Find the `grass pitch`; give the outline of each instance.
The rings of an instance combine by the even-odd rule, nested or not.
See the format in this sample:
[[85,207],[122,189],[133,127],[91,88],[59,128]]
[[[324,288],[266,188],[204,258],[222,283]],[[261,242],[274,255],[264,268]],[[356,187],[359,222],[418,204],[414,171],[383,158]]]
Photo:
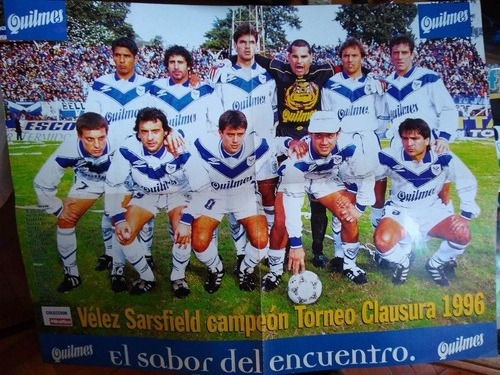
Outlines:
[[[226,274],[220,290],[211,296],[204,291],[205,267],[192,256],[187,275],[192,294],[184,300],[174,299],[169,280],[171,242],[168,236],[166,215],[162,212],[156,219],[153,251],[156,267],[157,287],[151,294],[131,296],[127,293],[116,294],[111,291],[108,272],[94,272],[96,260],[103,250],[100,228],[102,199],[81,220],[77,227],[79,269],[83,282],[82,286],[67,294],[60,294],[55,291],[64,276],[55,243],[55,218],[37,209],[36,197],[32,185],[33,178],[43,163],[57,147],[57,143],[12,142],[9,147],[16,198],[16,215],[23,255],[36,311],[42,306],[71,306],[74,327],[40,327],[48,332],[141,336],[190,340],[218,340],[271,338],[349,332],[374,331],[491,321],[495,321],[495,231],[498,183],[498,164],[492,140],[456,141],[451,148],[474,173],[479,183],[477,201],[482,211],[480,217],[471,221],[472,241],[458,262],[457,276],[447,288],[438,287],[424,271],[424,264],[439,244],[438,239],[415,245],[416,259],[405,285],[393,286],[390,272],[376,267],[368,251],[360,251],[357,263],[368,273],[368,285],[356,285],[341,276],[312,267],[309,236],[305,234],[304,243],[307,254],[306,267],[318,274],[323,284],[323,294],[313,306],[296,306],[288,299],[286,287],[289,275],[285,275],[278,289],[270,293],[240,291],[232,271],[235,264],[235,253],[226,220],[221,224],[219,234],[219,250],[226,268]],[[372,231],[367,211],[360,222],[360,243],[372,242]],[[87,317],[102,317],[106,314],[117,314],[119,324],[114,327],[106,327]],[[58,195],[64,198],[72,183],[72,172],[67,170],[59,187]],[[331,259],[334,247],[329,239],[325,239],[325,252]],[[259,278],[267,272],[267,266],[261,265],[256,271]],[[130,281],[135,277],[135,271],[127,267],[126,275]],[[197,328],[188,322],[197,322],[197,315],[201,324]],[[454,193],[453,198],[457,209],[459,201]],[[305,229],[310,227],[308,220],[304,219]]]

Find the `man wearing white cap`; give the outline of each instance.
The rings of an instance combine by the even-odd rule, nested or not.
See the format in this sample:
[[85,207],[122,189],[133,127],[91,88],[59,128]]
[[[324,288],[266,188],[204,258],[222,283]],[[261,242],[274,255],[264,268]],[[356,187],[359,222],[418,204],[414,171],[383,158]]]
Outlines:
[[[276,215],[284,215],[290,242],[290,252],[287,268],[295,274],[305,270],[305,253],[301,242],[302,228],[301,209],[306,192],[311,195],[341,220],[342,226],[341,236],[344,253],[343,274],[356,284],[365,284],[367,280],[365,272],[355,264],[359,246],[359,232],[357,222],[366,206],[374,203],[374,176],[360,158],[355,145],[343,142],[339,137],[340,125],[333,112],[316,111],[311,118],[308,130],[310,136],[304,139],[308,147],[308,153],[301,159],[289,158],[281,165],[278,171],[281,177],[276,200],[282,200],[284,212],[276,212]],[[263,278],[263,290],[272,290],[278,285],[282,275],[286,241],[285,237],[281,249],[271,249],[269,256],[270,272]],[[359,192],[355,195],[347,191],[340,177],[341,171],[349,170],[356,180]]]

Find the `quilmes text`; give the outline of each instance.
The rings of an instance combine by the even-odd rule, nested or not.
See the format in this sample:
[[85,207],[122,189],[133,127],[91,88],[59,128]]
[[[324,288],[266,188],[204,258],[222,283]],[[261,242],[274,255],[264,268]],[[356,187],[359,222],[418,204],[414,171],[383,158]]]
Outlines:
[[420,24],[422,30],[425,35],[433,30],[448,26],[465,22],[469,21],[469,15],[467,10],[463,10],[457,12],[449,13],[445,11],[440,13],[437,17],[432,17],[426,16],[421,19]]
[[63,9],[57,9],[49,11],[40,11],[37,9],[33,9],[35,10],[30,10],[27,14],[23,15],[12,14],[8,16],[7,22],[7,26],[12,34],[18,34],[20,31],[32,28],[54,24],[62,23],[64,20],[64,14]]

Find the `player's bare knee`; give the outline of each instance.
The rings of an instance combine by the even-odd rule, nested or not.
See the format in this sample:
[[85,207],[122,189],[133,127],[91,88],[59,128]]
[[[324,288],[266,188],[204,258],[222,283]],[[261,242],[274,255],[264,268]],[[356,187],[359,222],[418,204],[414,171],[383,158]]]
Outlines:
[[464,245],[464,246],[470,243],[471,238],[471,234],[470,229],[466,229],[459,232],[455,231],[452,232],[452,238],[447,239],[452,242],[456,243],[460,245]]
[[250,235],[249,237],[249,241],[253,247],[257,248],[258,249],[262,249],[266,247],[268,243],[268,239],[267,230],[266,230],[259,232],[255,233],[255,235]]
[[394,234],[387,231],[376,231],[374,235],[374,243],[377,249],[382,253],[384,253],[388,251],[394,247],[398,241],[397,237],[394,236]]
[[197,252],[200,253],[205,251],[208,247],[212,239],[211,235],[209,236],[205,234],[198,234],[195,236],[193,236],[192,241],[192,249]]
[[58,219],[57,224],[59,228],[67,229],[75,227],[78,221],[72,220],[68,220]]

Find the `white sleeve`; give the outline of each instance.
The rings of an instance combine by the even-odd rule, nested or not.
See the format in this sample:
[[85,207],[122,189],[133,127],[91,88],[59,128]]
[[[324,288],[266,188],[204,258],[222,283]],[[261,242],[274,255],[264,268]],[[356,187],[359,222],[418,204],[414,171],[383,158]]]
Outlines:
[[125,184],[130,175],[131,169],[130,163],[124,158],[119,149],[115,152],[106,176],[104,201],[106,213],[112,217],[116,223],[122,220],[125,209],[122,205],[123,198],[130,193]]
[[462,216],[468,219],[478,217],[480,213],[480,209],[475,200],[477,192],[477,181],[475,177],[469,169],[458,157],[451,153],[452,158],[449,164],[449,179],[456,184],[455,185],[460,201],[461,216]]
[[439,130],[439,138],[443,138],[451,142],[455,137],[459,119],[458,111],[452,98],[441,79],[439,79],[431,85],[429,85],[429,94],[434,105],[438,119],[437,129]]
[[71,139],[62,143],[54,153],[49,158],[40,169],[35,177],[33,184],[37,197],[39,207],[49,214],[59,215],[62,209],[63,204],[61,199],[56,196],[58,186],[65,171],[65,168],[60,165],[56,160],[59,155],[65,155],[69,149],[74,143]]

